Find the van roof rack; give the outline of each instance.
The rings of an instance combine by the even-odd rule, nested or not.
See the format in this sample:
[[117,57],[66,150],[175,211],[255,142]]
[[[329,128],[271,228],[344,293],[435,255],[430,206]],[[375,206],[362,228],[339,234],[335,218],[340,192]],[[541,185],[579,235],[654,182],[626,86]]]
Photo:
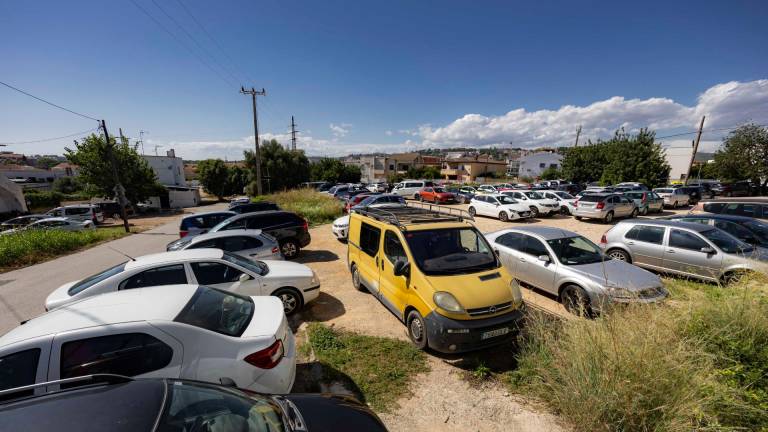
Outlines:
[[374,219],[390,223],[404,229],[408,225],[423,223],[448,222],[474,221],[474,218],[467,211],[455,208],[430,204],[415,202],[408,202],[405,206],[369,207],[351,210],[356,213],[374,218]]

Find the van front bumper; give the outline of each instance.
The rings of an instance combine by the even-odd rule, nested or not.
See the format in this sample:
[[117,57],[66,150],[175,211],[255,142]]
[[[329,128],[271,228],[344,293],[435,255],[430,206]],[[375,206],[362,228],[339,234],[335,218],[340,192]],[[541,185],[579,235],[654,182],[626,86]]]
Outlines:
[[457,353],[481,349],[492,346],[501,344],[512,339],[517,335],[521,321],[524,316],[524,305],[503,315],[483,319],[469,320],[457,320],[445,317],[435,312],[430,313],[424,318],[427,330],[429,347],[439,352],[446,353]]

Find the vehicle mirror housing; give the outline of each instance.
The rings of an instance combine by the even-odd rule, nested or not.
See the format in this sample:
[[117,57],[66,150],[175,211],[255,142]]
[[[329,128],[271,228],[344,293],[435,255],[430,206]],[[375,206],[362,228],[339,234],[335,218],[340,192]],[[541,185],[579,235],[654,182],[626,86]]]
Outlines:
[[243,273],[238,277],[239,282],[245,282],[251,279],[251,276],[245,273]]
[[699,250],[702,252],[708,254],[714,254],[715,252],[715,250],[711,247],[703,247]]
[[409,270],[410,266],[409,262],[404,260],[397,260],[394,264],[393,268],[393,272],[395,276],[406,276],[409,274]]
[[539,259],[537,260],[547,263],[551,261],[551,259],[549,255],[539,255],[537,258]]

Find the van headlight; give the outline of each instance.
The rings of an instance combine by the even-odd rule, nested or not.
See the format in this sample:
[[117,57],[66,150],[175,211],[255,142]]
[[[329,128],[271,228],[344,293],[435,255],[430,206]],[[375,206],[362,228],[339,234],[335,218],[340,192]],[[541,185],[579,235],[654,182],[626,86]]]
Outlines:
[[522,293],[521,292],[519,282],[515,279],[510,280],[510,289],[513,300],[513,303],[518,307],[523,301]]
[[465,312],[464,308],[460,304],[456,298],[450,293],[446,292],[438,291],[433,296],[433,300],[438,307],[446,311],[454,313],[461,313]]

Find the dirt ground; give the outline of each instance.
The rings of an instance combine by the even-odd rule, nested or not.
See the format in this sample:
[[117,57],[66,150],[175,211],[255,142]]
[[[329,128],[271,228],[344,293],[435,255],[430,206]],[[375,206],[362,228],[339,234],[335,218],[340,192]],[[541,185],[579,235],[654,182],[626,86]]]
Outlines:
[[[413,394],[399,402],[400,409],[381,416],[391,431],[425,430],[430,431],[552,431],[569,430],[568,426],[542,408],[530,404],[518,396],[510,394],[501,383],[486,382],[479,388],[464,379],[467,370],[471,370],[480,360],[497,371],[512,369],[512,346],[502,346],[466,356],[429,356],[431,371],[418,377],[412,388]],[[347,245],[338,241],[332,234],[330,224],[311,228],[312,242],[302,253],[298,261],[307,264],[317,272],[321,280],[321,294],[319,299],[293,319],[298,327],[302,322],[317,321],[364,334],[408,340],[404,325],[370,294],[356,291],[352,286],[349,272],[346,266]],[[537,219],[530,222],[504,222],[479,216],[474,223],[484,233],[528,223],[543,224],[577,232],[596,242],[611,225],[589,220],[577,221],[569,216],[556,215]],[[568,316],[561,305],[553,299],[525,289],[524,297],[528,306],[541,308],[553,313]],[[668,210],[657,216],[667,216],[674,213]],[[466,205],[453,206],[466,209]]]

